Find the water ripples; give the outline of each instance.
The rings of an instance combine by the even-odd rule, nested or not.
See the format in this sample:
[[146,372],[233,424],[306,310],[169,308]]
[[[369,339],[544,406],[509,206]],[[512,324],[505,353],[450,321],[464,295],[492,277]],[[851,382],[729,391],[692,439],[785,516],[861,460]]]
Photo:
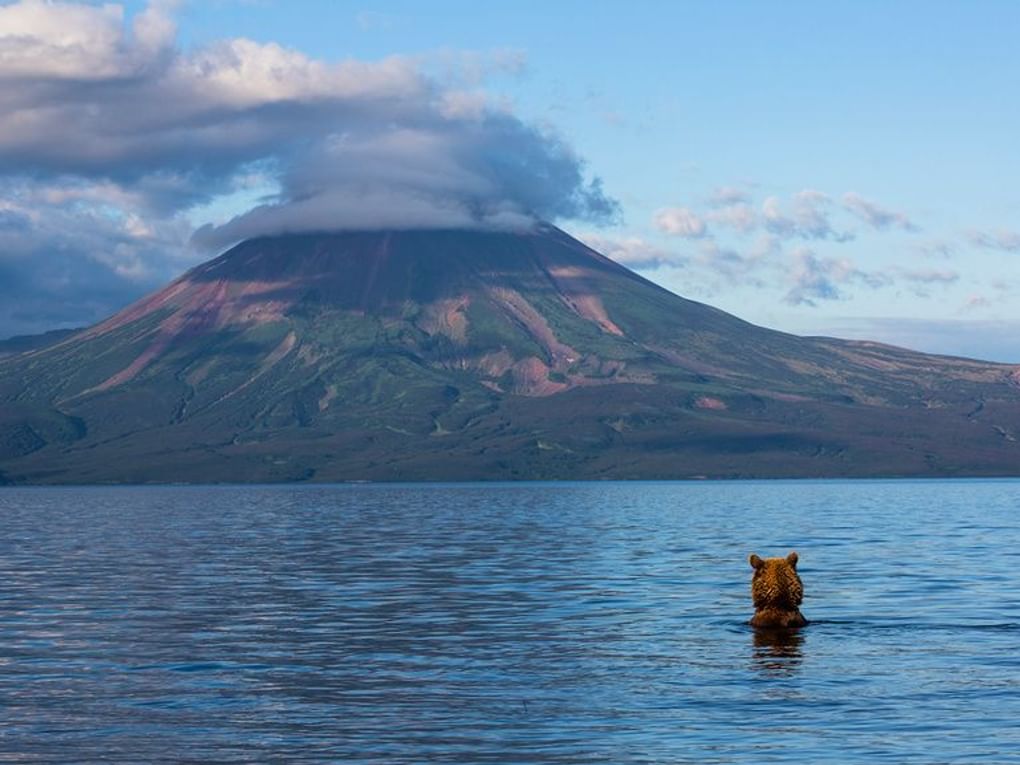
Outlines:
[[[529,485],[20,489],[0,491],[0,727],[0,761],[300,761],[496,763],[789,762],[1018,762],[1020,696],[1017,481],[917,481]],[[750,631],[747,553],[775,555],[799,551],[809,627],[793,635]]]

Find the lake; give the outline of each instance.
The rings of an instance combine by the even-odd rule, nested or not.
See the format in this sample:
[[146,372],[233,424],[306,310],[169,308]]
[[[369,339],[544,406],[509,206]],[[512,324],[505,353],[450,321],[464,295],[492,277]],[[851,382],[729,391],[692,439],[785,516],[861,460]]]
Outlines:
[[[0,496],[0,761],[519,763],[1020,762],[1020,480],[906,481],[858,481],[301,486],[283,487],[7,488]],[[775,556],[798,551],[809,626],[782,639],[751,630],[748,553]]]

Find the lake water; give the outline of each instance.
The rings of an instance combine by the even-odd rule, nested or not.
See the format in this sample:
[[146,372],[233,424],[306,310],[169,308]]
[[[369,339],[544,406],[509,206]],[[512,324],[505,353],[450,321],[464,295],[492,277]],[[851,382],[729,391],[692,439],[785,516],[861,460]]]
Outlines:
[[[825,481],[393,486],[5,489],[0,491],[0,756],[2,762],[127,761],[453,763],[1020,762],[1020,482],[1016,481]],[[809,626],[783,641],[751,631],[748,554],[782,555],[798,550]]]

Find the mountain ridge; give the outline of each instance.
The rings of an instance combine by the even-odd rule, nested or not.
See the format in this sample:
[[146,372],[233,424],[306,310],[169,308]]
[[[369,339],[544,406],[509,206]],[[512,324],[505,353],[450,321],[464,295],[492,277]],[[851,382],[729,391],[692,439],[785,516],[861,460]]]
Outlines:
[[1020,367],[910,351],[876,343],[796,336],[763,328],[661,288],[549,225],[528,232],[392,231],[289,235],[245,241],[106,320],[40,350],[0,359],[0,473],[15,483],[80,482],[749,477],[871,475],[1020,475]]

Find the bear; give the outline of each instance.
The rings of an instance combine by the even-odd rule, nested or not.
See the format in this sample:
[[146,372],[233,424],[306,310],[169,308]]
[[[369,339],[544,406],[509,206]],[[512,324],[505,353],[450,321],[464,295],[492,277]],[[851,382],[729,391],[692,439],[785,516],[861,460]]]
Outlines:
[[753,627],[786,629],[805,626],[807,621],[799,610],[803,597],[803,584],[796,570],[799,555],[795,552],[791,552],[785,557],[763,559],[755,554],[750,554],[749,561],[754,571],[751,584],[751,590],[755,613],[750,623]]

